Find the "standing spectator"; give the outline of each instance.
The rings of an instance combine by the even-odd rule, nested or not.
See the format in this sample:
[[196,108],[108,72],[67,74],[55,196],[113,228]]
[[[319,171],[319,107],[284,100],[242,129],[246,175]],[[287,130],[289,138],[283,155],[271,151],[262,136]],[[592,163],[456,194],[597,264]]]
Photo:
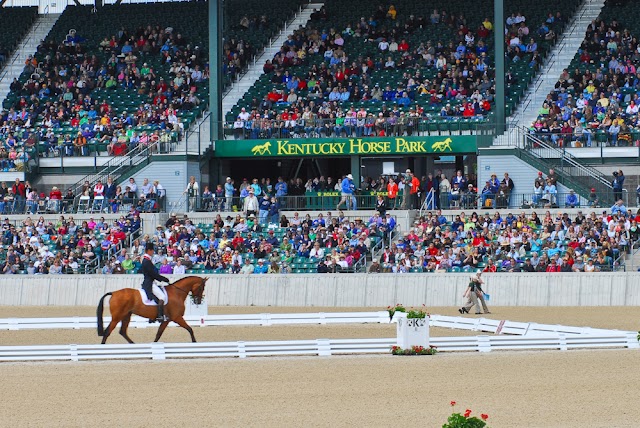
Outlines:
[[411,209],[419,209],[420,207],[419,193],[420,187],[420,180],[412,173],[410,169],[407,169],[406,172],[408,175],[409,184],[410,188],[409,192],[410,194],[410,200],[408,208]]
[[26,195],[26,189],[25,184],[21,182],[19,178],[16,178],[14,184],[11,189],[13,194],[14,204],[14,210],[20,213],[24,212],[25,207]]
[[275,197],[271,197],[269,212],[268,217],[269,215],[269,223],[278,225],[278,220],[280,209],[280,204],[277,198]]
[[187,208],[189,212],[193,212],[197,207],[198,200],[199,194],[199,187],[197,182],[194,176],[191,176],[188,184],[183,194],[187,194]]
[[395,209],[396,207],[396,201],[398,193],[398,185],[392,177],[389,177],[387,187],[388,208],[391,209]]
[[622,199],[623,188],[625,177],[621,169],[618,171],[614,171],[613,174],[612,187],[614,195],[614,200],[618,201],[618,200]]
[[439,186],[439,206],[441,209],[445,209],[449,208],[449,194],[451,191],[451,185],[445,174],[441,172],[440,177]]
[[227,177],[225,183],[224,188],[225,200],[225,204],[224,209],[227,211],[231,211],[233,206],[233,198],[235,190],[231,177]]
[[515,187],[513,180],[509,177],[509,174],[505,172],[504,177],[501,183],[505,185],[507,189],[508,189],[506,193],[507,203],[507,208],[510,204],[510,200],[511,194],[512,194]]
[[247,195],[244,200],[243,210],[247,219],[250,215],[254,215],[258,214],[259,207],[259,203],[257,198],[256,198],[254,189],[250,187]]
[[262,224],[266,224],[267,222],[267,218],[269,214],[269,210],[271,205],[271,201],[268,195],[268,194],[265,193],[260,201],[259,206],[259,223]]
[[337,206],[336,205],[336,210],[339,210],[342,204],[346,204],[346,210],[357,210],[356,199],[354,195],[355,190],[355,186],[353,182],[353,178],[352,174],[348,174],[342,181],[341,186],[341,199]]

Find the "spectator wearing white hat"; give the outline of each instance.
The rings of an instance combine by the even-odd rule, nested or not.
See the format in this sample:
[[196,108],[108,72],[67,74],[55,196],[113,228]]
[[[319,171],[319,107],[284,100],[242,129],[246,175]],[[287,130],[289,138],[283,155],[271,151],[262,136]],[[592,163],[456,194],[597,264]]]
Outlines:
[[356,210],[357,208],[356,199],[354,194],[355,192],[355,186],[352,174],[348,174],[342,181],[341,186],[341,199],[337,206],[336,205],[336,210],[339,210],[341,205],[346,203],[346,210]]

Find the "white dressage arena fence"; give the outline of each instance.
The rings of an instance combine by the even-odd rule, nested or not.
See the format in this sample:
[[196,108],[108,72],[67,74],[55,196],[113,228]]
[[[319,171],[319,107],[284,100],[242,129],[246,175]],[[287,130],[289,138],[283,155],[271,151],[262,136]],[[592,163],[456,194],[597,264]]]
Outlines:
[[[389,316],[387,311],[378,311],[376,312],[337,312],[315,313],[274,313],[219,315],[187,316],[183,318],[192,326],[269,326],[280,325],[313,324],[323,325],[334,324],[367,323],[389,323]],[[96,317],[66,317],[64,318],[12,318],[0,319],[0,330],[64,329],[96,329]],[[137,328],[155,328],[158,324],[150,324],[146,318],[133,316],[129,326]],[[105,317],[105,325],[111,321],[111,317]],[[171,322],[170,326],[177,326]]]
[[[4,346],[0,347],[0,361],[73,361],[119,359],[147,359],[160,360],[180,358],[248,357],[261,356],[296,356],[313,355],[320,356],[389,353],[391,347],[400,343],[398,337],[375,339],[323,339],[311,340],[185,343],[158,343],[140,344]],[[428,343],[445,352],[456,351],[489,352],[499,350],[558,350],[612,348],[638,349],[637,332],[517,322],[480,318],[431,315],[429,326],[494,333],[492,336],[431,337]],[[369,312],[210,315],[184,318],[192,325],[205,326],[264,326],[306,324],[391,323],[387,311]],[[22,318],[0,319],[0,330],[67,329],[96,328],[95,317],[71,317],[67,318]],[[150,326],[146,319],[136,317],[131,324],[142,328]]]
[[[333,324],[389,323],[390,319],[387,311],[377,311],[373,312],[346,312],[290,313],[237,314],[223,315],[185,316],[185,320],[193,327],[220,326],[266,326],[308,324],[326,325]],[[498,320],[483,318],[452,316],[445,316],[432,314],[430,318],[430,327],[436,327],[501,334],[529,336],[536,335],[545,335],[549,333],[558,333],[570,335],[583,334],[616,335],[624,332],[616,330],[598,329],[587,327],[579,327]],[[96,317],[61,317],[59,318],[10,318],[0,319],[0,330],[74,329],[96,329]],[[157,328],[158,324],[151,324],[144,318],[133,316],[130,323],[130,327],[139,328]],[[111,318],[105,316],[105,325],[109,323]],[[178,326],[171,322],[168,326]]]
[[[50,360],[67,361],[130,359],[147,359],[160,360],[182,358],[246,357],[269,356],[322,356],[379,353],[388,353],[391,347],[397,343],[397,338],[385,338],[381,339],[331,339],[276,341],[188,343],[113,344],[101,345],[60,345],[38,346],[8,346],[0,347],[0,361],[46,361]],[[499,350],[556,350],[614,348],[638,348],[638,342],[634,333],[621,333],[617,335],[578,335],[550,334],[546,336],[482,336],[460,337],[436,337],[431,339],[430,344],[436,346],[439,351],[464,351],[487,352]]]

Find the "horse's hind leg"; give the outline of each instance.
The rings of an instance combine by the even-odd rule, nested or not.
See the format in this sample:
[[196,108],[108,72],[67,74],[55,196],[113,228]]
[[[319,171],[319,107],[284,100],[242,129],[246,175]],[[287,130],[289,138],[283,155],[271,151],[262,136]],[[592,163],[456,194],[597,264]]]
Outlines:
[[193,330],[186,322],[183,317],[179,317],[173,320],[173,321],[177,323],[180,326],[187,330],[189,333],[193,342],[195,343],[196,341],[193,331]]
[[165,321],[161,323],[157,332],[154,342],[158,342],[163,333],[168,325],[170,321]]
[[112,313],[112,319],[109,325],[105,330],[103,336],[103,338],[101,344],[105,344],[107,340],[107,339],[111,333],[115,328],[120,319],[119,317],[115,317]]
[[134,343],[129,337],[127,334],[127,330],[129,323],[130,322],[132,313],[130,311],[122,320],[121,324],[120,333],[127,341],[128,343],[132,344]]

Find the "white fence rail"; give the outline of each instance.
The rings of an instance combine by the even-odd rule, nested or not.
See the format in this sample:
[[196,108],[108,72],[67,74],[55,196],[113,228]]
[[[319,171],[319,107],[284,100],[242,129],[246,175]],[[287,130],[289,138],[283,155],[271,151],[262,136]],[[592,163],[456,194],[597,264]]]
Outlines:
[[[312,324],[323,325],[336,324],[389,323],[388,311],[377,311],[375,312],[337,312],[315,313],[273,313],[251,314],[207,315],[203,317],[193,316],[186,316],[185,320],[192,326],[262,326]],[[523,336],[547,335],[549,333],[557,333],[571,335],[617,335],[628,332],[618,330],[596,329],[588,327],[579,327],[521,322],[483,318],[434,315],[430,318],[430,326],[463,330]],[[10,318],[0,319],[0,330],[28,330],[51,329],[96,329],[96,317],[65,317],[63,318]],[[130,327],[139,328],[156,328],[158,324],[149,324],[146,318],[135,316],[131,318]],[[109,323],[111,318],[105,316],[105,326]],[[168,326],[177,326],[172,323]]]
[[[256,356],[291,356],[312,355],[323,356],[376,353],[389,353],[391,347],[396,344],[396,337],[382,339],[327,339],[284,341],[228,342],[194,343],[166,343],[107,345],[61,345],[39,346],[8,346],[0,347],[0,361],[41,361],[54,360],[71,361],[117,359],[146,359],[161,360],[179,358],[249,357]],[[602,348],[638,348],[638,342],[634,333],[623,333],[616,335],[578,335],[550,334],[546,336],[486,336],[464,337],[440,337],[432,338],[431,343],[441,351],[465,351],[488,352],[499,350],[560,350]]]
[[499,320],[483,318],[458,317],[435,315],[431,315],[430,324],[431,327],[437,327],[494,333],[512,335],[527,336],[546,335],[550,333],[556,333],[570,335],[616,335],[629,332],[624,331],[603,329],[596,329],[589,327],[580,327],[542,324],[525,322],[517,322],[506,320]]
[[[317,324],[321,325],[334,324],[363,323],[389,323],[388,311],[378,311],[376,312],[337,312],[315,313],[275,313],[220,315],[209,315],[201,317],[195,316],[185,316],[185,320],[192,326],[261,326],[307,324]],[[0,319],[0,330],[66,329],[77,329],[96,328],[96,317],[67,317],[63,318],[12,318]],[[133,316],[129,327],[142,328],[150,327],[155,328],[158,324],[149,324],[148,320],[137,316]],[[111,321],[111,317],[105,317],[105,326]],[[172,322],[170,326],[176,326]]]

